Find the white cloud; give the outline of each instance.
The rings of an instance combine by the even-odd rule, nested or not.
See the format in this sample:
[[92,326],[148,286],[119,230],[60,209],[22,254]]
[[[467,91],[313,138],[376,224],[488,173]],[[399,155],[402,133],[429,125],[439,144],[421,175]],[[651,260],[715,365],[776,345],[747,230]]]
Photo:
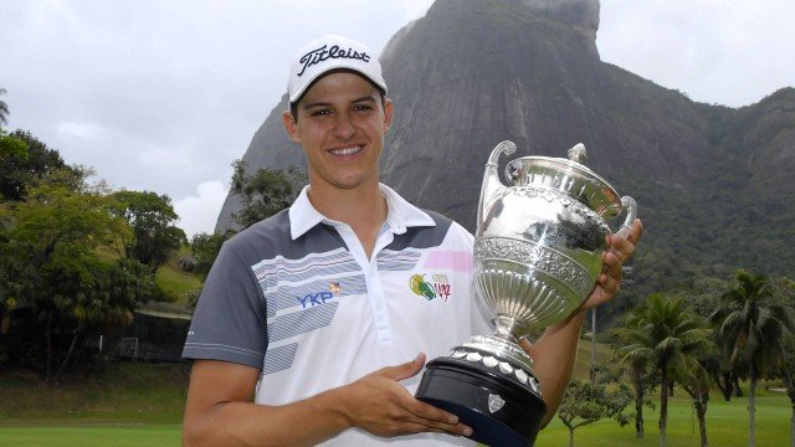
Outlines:
[[[8,127],[29,130],[70,162],[95,167],[98,177],[117,187],[163,193],[186,204],[209,179],[230,179],[232,161],[243,156],[253,134],[285,93],[290,56],[307,42],[326,33],[343,34],[364,41],[379,52],[397,30],[425,13],[434,0],[341,0],[333,2],[305,0],[197,2],[192,0],[119,0],[110,2],[69,0],[4,1],[0,21],[0,86],[9,90],[5,98],[11,111]],[[720,1],[624,0],[601,0],[601,23],[597,42],[603,59],[667,87],[682,90],[697,100],[738,106],[754,102],[795,79],[795,35],[792,31],[795,3],[791,0]],[[212,230],[211,223],[193,224],[186,210],[183,217],[184,227]]]
[[102,137],[104,132],[102,127],[93,123],[85,122],[65,122],[57,125],[57,132],[63,136],[63,138],[73,138],[86,141],[92,141]]
[[681,90],[697,101],[722,104],[736,107],[754,103],[778,89],[795,84],[795,60],[788,55],[795,53],[795,35],[792,31],[795,3],[790,0],[757,0],[753,2],[704,0],[694,2],[661,0],[602,0],[600,26],[597,43],[603,60],[612,63],[666,87]]
[[185,231],[186,235],[190,238],[196,234],[201,232],[210,233],[214,231],[216,220],[226,197],[228,190],[224,183],[220,181],[215,180],[202,183],[197,187],[197,195],[187,196],[174,202],[174,208],[180,219],[177,225]]

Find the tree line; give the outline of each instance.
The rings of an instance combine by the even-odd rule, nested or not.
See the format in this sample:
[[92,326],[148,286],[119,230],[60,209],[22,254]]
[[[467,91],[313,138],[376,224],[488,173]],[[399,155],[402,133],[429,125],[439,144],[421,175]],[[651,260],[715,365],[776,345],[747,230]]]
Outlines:
[[[232,214],[233,228],[219,233],[197,233],[191,241],[192,261],[189,269],[206,278],[224,242],[242,230],[273,215],[290,206],[300,192],[301,188],[307,181],[306,174],[297,167],[291,167],[284,171],[262,168],[253,173],[248,172],[247,164],[240,159],[232,163],[233,171],[231,182],[230,194],[238,196],[241,204],[240,209]],[[194,304],[199,294],[193,296]]]
[[134,311],[147,301],[172,299],[154,283],[154,274],[185,241],[185,233],[175,226],[177,216],[168,197],[145,191],[114,191],[101,182],[90,184],[91,169],[66,164],[59,153],[27,132],[18,130],[3,137],[23,142],[25,151],[21,153],[5,154],[0,170],[0,322],[0,362],[35,368],[49,381],[57,381],[70,366],[86,362],[85,339],[103,333],[112,345],[132,322]]
[[[49,381],[57,380],[70,368],[102,361],[85,348],[85,339],[104,333],[111,345],[133,321],[135,310],[151,300],[179,300],[158,288],[153,275],[178,249],[188,243],[183,231],[176,227],[177,216],[168,196],[144,191],[114,191],[101,182],[90,184],[91,169],[67,165],[58,152],[25,131],[6,132],[1,125],[7,124],[8,106],[0,99],[0,367],[11,364],[35,368]],[[570,431],[570,445],[574,445],[574,430],[608,416],[623,425],[634,419],[636,437],[645,436],[643,408],[656,405],[650,394],[657,390],[660,413],[658,425],[662,447],[666,445],[668,398],[676,385],[691,396],[699,424],[701,445],[708,446],[707,413],[711,390],[718,389],[725,400],[742,397],[741,380],[748,384],[749,445],[755,445],[755,395],[759,380],[772,379],[782,382],[795,409],[795,338],[792,320],[795,303],[795,283],[787,278],[770,278],[740,270],[729,282],[704,275],[692,275],[674,291],[648,294],[648,290],[666,283],[665,279],[674,276],[673,254],[657,247],[645,247],[646,254],[636,262],[647,272],[663,275],[658,281],[646,281],[630,294],[640,295],[637,307],[628,310],[606,337],[623,369],[617,371],[596,365],[591,384],[573,380],[558,416]],[[237,232],[290,206],[307,178],[296,167],[285,171],[261,169],[252,174],[242,160],[234,162],[230,193],[238,195],[243,206],[232,216],[236,227],[222,234],[198,233],[189,242],[192,257],[182,267],[206,277],[223,243]],[[625,408],[634,402],[633,414],[627,415]],[[195,304],[198,291],[186,298]],[[795,427],[791,436],[795,447]]]
[[[58,152],[28,132],[19,130],[9,133],[4,129],[9,111],[6,103],[0,99],[0,368],[11,365],[36,369],[48,382],[57,381],[67,372],[73,370],[95,370],[111,358],[88,348],[87,341],[103,336],[106,353],[111,352],[133,320],[135,312],[151,301],[196,301],[198,292],[182,297],[161,288],[155,281],[156,272],[188,242],[184,231],[177,227],[178,216],[169,197],[148,191],[114,190],[101,181],[91,183],[92,169],[67,164]],[[244,207],[234,216],[239,230],[288,207],[305,177],[296,169],[284,171],[261,170],[253,174],[247,173],[245,163],[236,160],[231,191],[240,196]],[[237,232],[233,230],[222,234],[199,233],[189,242],[192,256],[187,268],[203,276],[207,274],[223,242]]]
[[[608,339],[621,366],[621,371],[611,370],[597,365],[599,381],[584,383],[575,380],[569,388],[558,415],[570,431],[570,445],[574,446],[574,429],[604,418],[614,418],[622,425],[629,422],[624,410],[634,399],[634,423],[637,437],[645,437],[643,407],[655,405],[649,395],[653,389],[658,389],[660,446],[667,445],[668,401],[676,385],[691,397],[699,428],[700,446],[708,446],[707,413],[711,389],[717,389],[726,401],[743,396],[740,381],[747,382],[749,447],[756,446],[755,431],[756,391],[760,380],[768,379],[782,383],[793,406],[791,444],[795,446],[795,288],[795,282],[785,278],[772,278],[739,270],[731,281],[701,280],[696,287],[683,291],[652,294],[623,318],[623,323],[609,332]],[[631,389],[629,393],[625,382],[629,382]]]

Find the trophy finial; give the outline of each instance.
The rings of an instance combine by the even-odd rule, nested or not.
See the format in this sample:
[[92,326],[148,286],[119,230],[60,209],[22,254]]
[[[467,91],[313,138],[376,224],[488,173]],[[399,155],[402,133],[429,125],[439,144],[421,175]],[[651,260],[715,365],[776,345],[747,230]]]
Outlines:
[[568,156],[569,160],[582,164],[587,160],[587,152],[584,143],[579,143],[575,145],[575,146],[568,150]]

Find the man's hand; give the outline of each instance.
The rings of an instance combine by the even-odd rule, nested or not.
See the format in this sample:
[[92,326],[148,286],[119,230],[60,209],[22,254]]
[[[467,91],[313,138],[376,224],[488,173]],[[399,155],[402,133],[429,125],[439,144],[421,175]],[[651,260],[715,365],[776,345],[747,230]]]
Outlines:
[[637,244],[640,240],[643,232],[643,227],[640,219],[634,219],[631,230],[625,239],[615,234],[608,236],[608,246],[606,251],[602,253],[602,259],[604,263],[604,268],[591,295],[583,303],[580,309],[582,311],[598,306],[612,299],[620,291],[620,285],[623,273],[623,263],[627,261],[633,254]]
[[383,368],[351,384],[341,388],[345,396],[342,409],[352,426],[358,427],[377,436],[388,437],[425,432],[443,432],[458,436],[469,436],[472,432],[470,428],[459,423],[456,416],[418,400],[397,382],[412,377],[421,371],[425,361],[425,354],[420,354],[415,360],[401,365]]

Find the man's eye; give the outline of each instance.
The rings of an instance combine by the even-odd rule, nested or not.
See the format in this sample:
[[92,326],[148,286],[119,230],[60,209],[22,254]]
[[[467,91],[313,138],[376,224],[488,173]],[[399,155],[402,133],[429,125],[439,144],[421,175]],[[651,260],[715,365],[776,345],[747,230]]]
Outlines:
[[327,109],[319,109],[321,110],[317,110],[311,113],[311,116],[325,116],[330,114],[331,112],[331,110]]
[[354,110],[361,111],[365,111],[372,110],[372,106],[371,106],[368,104],[359,104],[354,106]]

